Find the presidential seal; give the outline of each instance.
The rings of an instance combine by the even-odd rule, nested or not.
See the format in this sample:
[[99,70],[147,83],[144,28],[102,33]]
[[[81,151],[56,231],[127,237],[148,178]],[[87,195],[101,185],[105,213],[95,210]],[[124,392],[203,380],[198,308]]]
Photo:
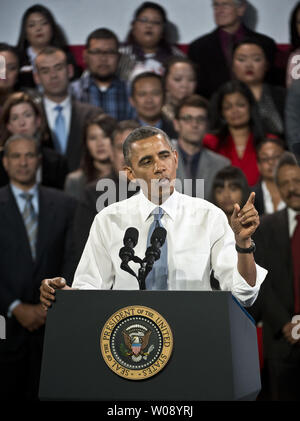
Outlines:
[[140,380],[148,378],[160,372],[166,365],[172,353],[173,345],[173,336],[169,325],[165,319],[157,312],[151,308],[137,305],[121,308],[109,318],[103,327],[100,338],[100,344],[101,352],[105,362],[112,371],[118,375],[127,379],[134,380]]

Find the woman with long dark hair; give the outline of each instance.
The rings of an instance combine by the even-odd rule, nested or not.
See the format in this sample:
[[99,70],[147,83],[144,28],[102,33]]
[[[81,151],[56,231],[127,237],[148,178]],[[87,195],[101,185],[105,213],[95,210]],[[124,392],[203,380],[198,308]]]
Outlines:
[[[4,104],[1,114],[0,123],[0,156],[2,155],[5,142],[11,135],[22,134],[35,137],[39,140],[40,149],[42,157],[41,164],[37,177],[39,182],[44,185],[62,189],[64,185],[64,181],[68,170],[66,158],[55,151],[45,146],[49,139],[50,134],[47,128],[44,115],[39,105],[28,93],[21,92],[17,92],[10,95]],[[8,183],[8,177],[2,164],[2,159],[0,159],[0,187]]]
[[162,75],[164,71],[163,66],[167,59],[174,55],[184,56],[183,52],[168,41],[167,30],[167,15],[165,10],[160,4],[148,1],[143,3],[135,10],[129,33],[124,46],[119,49],[122,54],[119,66],[120,78],[127,80],[131,80],[139,73],[147,71],[152,71]]
[[233,165],[242,169],[247,178],[249,185],[253,185],[257,183],[259,176],[259,172],[257,164],[255,147],[265,136],[259,116],[256,102],[249,88],[244,83],[235,80],[225,83],[217,92],[212,101],[211,108],[211,132],[204,137],[203,141],[203,145],[218,153],[229,158]]
[[106,114],[100,114],[87,121],[85,127],[83,137],[83,151],[81,164],[79,169],[68,174],[65,184],[65,191],[76,198],[80,199],[86,184],[97,180],[102,177],[109,176],[112,172],[112,165],[111,161],[112,157],[112,135],[117,125],[117,120]]
[[67,46],[66,38],[62,30],[55,20],[54,16],[49,9],[42,5],[36,4],[27,9],[23,15],[21,25],[17,46],[20,63],[20,76],[19,74],[20,85],[24,87],[36,87],[32,76],[32,72],[34,67],[34,62],[37,55],[41,50],[47,46],[54,46],[63,49],[67,55],[68,62],[73,65],[75,73],[74,77],[77,77],[81,74],[73,56]]
[[234,46],[232,68],[233,73],[237,79],[243,82],[248,86],[257,102],[259,114],[266,132],[282,136],[284,132],[284,121],[285,101],[286,91],[284,87],[271,85],[266,81],[266,76],[270,67],[268,59],[268,55],[264,45],[259,39],[253,38],[245,38]]

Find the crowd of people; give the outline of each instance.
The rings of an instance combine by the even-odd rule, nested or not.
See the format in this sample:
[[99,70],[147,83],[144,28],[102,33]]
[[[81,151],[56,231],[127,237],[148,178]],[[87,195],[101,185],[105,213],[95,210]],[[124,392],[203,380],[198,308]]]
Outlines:
[[[300,78],[297,74],[297,57],[300,53],[300,2],[290,11],[291,50],[285,68],[277,63],[278,47],[272,38],[249,29],[242,21],[248,4],[245,0],[212,0],[216,30],[193,41],[186,52],[168,41],[168,18],[166,10],[157,3],[145,1],[135,10],[126,40],[122,43],[113,31],[104,27],[97,28],[87,35],[83,56],[84,69],[77,63],[68,46],[67,39],[51,11],[43,5],[34,5],[24,12],[16,46],[0,42],[0,54],[5,60],[5,78],[0,80],[0,313],[7,317],[8,340],[0,342],[0,389],[2,397],[36,399],[41,361],[43,332],[47,314],[39,302],[39,288],[42,279],[63,275],[71,283],[95,215],[110,202],[111,198],[98,202],[107,193],[99,181],[109,179],[114,181],[116,188],[116,201],[121,200],[119,185],[122,181],[124,161],[122,146],[125,139],[135,129],[142,126],[151,126],[165,131],[178,155],[177,179],[185,186],[184,180],[192,181],[183,193],[206,199],[224,211],[229,222],[236,202],[242,208],[252,191],[256,192],[255,206],[261,218],[261,224],[255,235],[257,246],[255,258],[269,272],[257,300],[249,310],[256,322],[262,324],[264,338],[263,399],[280,400],[299,399],[297,380],[300,373],[300,342],[292,337],[292,317],[300,312],[300,152]],[[211,273],[211,289],[218,289],[217,281]],[[127,197],[136,192],[127,191]]]

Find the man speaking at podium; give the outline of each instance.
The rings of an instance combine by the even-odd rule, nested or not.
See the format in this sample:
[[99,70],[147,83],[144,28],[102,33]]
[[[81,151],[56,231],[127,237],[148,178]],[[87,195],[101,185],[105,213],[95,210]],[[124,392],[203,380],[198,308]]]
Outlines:
[[[158,244],[160,258],[155,261],[145,280],[145,289],[158,290],[211,290],[210,281],[210,273],[213,268],[215,278],[219,281],[221,290],[230,291],[243,306],[251,306],[268,271],[255,264],[253,254],[255,247],[251,237],[259,225],[259,217],[254,205],[255,194],[251,193],[247,202],[241,210],[237,203],[232,214],[232,230],[224,213],[209,202],[180,193],[174,188],[178,158],[167,135],[159,129],[146,126],[134,130],[126,139],[123,146],[126,172],[129,180],[138,182],[141,188],[140,192],[128,199],[112,204],[101,211],[94,219],[87,242],[75,274],[72,289],[139,289],[139,277],[134,275],[140,266],[137,260],[127,258],[121,255],[124,233],[135,232],[135,238],[124,239],[124,250],[129,245],[133,256],[143,256],[151,241],[154,248],[153,231],[160,226],[166,231],[166,238]],[[69,289],[64,278],[44,279],[40,288],[42,304],[46,310],[54,300],[55,289],[60,288]],[[126,271],[121,269],[120,264],[124,258],[123,267]]]

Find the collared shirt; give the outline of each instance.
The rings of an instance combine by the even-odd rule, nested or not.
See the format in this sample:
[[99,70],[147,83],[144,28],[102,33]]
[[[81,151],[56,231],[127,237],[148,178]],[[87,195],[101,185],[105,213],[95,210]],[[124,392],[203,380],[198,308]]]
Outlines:
[[[165,213],[161,221],[167,232],[168,256],[168,290],[211,290],[210,281],[210,273],[213,268],[215,276],[219,281],[222,290],[229,291],[244,305],[250,305],[254,302],[267,271],[256,264],[257,277],[255,286],[251,287],[241,276],[237,269],[237,256],[234,235],[225,215],[220,209],[205,200],[184,195],[175,191],[161,206]],[[129,199],[110,205],[97,214],[91,227],[90,234],[74,277],[73,287],[81,289],[123,289],[127,290],[140,288],[136,278],[120,269],[119,251],[123,244],[124,233],[128,227],[136,227],[139,232],[139,239],[135,249],[135,255],[144,258],[146,249],[148,232],[154,217],[149,215],[157,206],[146,198],[142,192]],[[132,269],[138,274],[139,264],[129,262]]]
[[116,77],[112,81],[108,88],[105,90],[101,91],[87,70],[81,77],[81,78],[71,83],[70,87],[72,95],[74,95],[77,100],[88,103],[100,107],[108,114],[120,121],[134,118],[135,112],[129,101],[129,96],[126,82]]
[[[10,186],[15,199],[19,210],[21,214],[22,215],[24,211],[26,203],[26,200],[20,196],[24,193],[24,191],[20,189],[11,183]],[[31,194],[33,195],[32,202],[33,207],[36,214],[40,213],[39,212],[39,201],[38,188],[38,184],[36,184],[29,190],[25,192]]]
[[[163,122],[161,118],[160,120],[159,120],[153,125],[152,126],[157,128],[160,129],[162,128],[163,124]],[[149,123],[146,122],[138,118],[136,119],[138,123],[142,126],[149,126]]]
[[[265,182],[266,181],[262,181],[261,186],[262,186],[264,205],[265,213],[268,214],[273,213],[275,212],[274,205],[272,199],[272,197],[269,191]],[[284,209],[286,206],[285,201],[284,203],[281,199],[276,210],[278,211]]]
[[53,132],[55,128],[55,123],[57,115],[57,110],[56,112],[55,108],[57,105],[61,105],[63,107],[62,112],[62,114],[65,120],[65,125],[66,129],[67,137],[68,138],[70,127],[72,110],[71,99],[69,95],[65,100],[60,103],[58,103],[54,102],[45,96],[44,96],[43,100],[46,114],[49,127]]
[[287,208],[288,215],[288,219],[289,233],[290,238],[292,238],[293,235],[297,225],[296,215],[300,214],[300,212],[296,212],[296,211],[290,208]]
[[[10,185],[12,192],[17,204],[19,210],[22,216],[26,204],[26,200],[20,196],[24,191],[18,188],[14,185],[11,183]],[[25,192],[29,193],[33,195],[32,202],[32,204],[36,213],[38,214],[39,212],[39,201],[38,188],[38,184],[36,184],[29,190]],[[19,299],[15,299],[9,306],[7,316],[11,318],[12,312],[21,302]]]

